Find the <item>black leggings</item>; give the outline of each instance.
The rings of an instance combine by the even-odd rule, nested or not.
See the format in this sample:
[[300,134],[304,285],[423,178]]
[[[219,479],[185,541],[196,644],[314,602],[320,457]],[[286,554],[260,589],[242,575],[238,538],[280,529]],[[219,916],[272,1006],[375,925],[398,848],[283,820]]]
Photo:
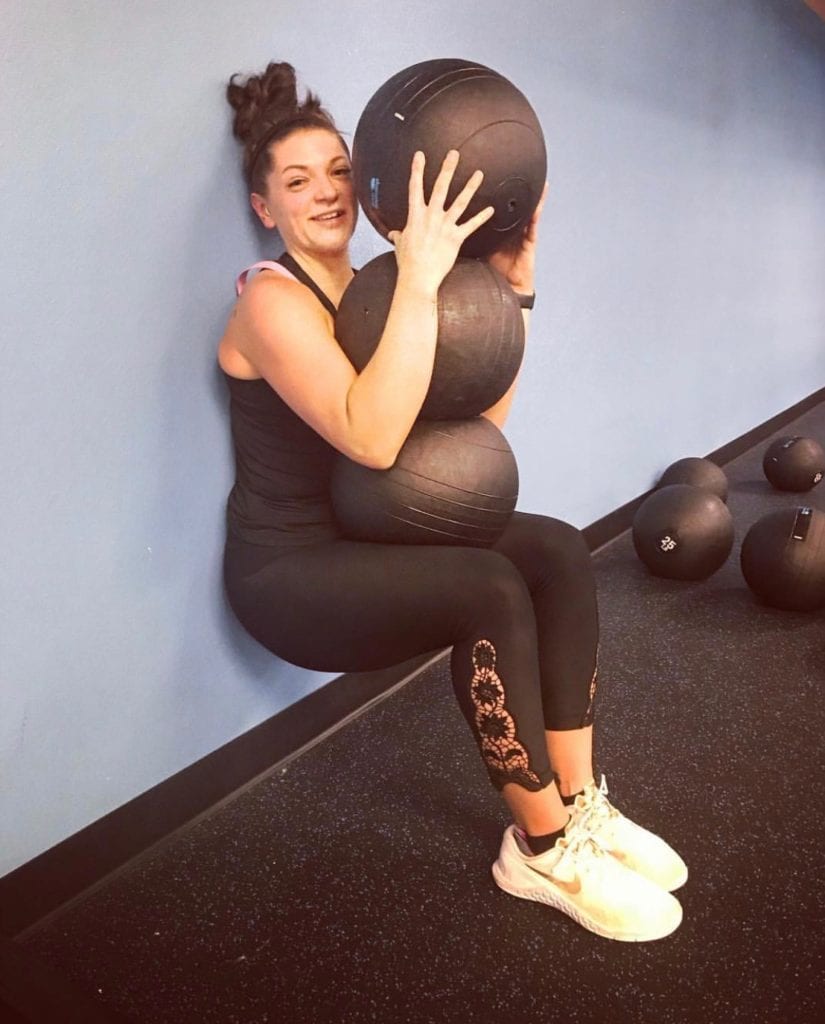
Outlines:
[[311,670],[340,672],[372,670],[391,666],[423,653],[452,646],[451,671],[455,694],[477,742],[495,788],[513,781],[534,792],[553,781],[543,729],[574,730],[591,724],[596,681],[598,626],[595,588],[588,549],[579,530],[549,517],[516,512],[500,541],[491,549],[450,546],[386,545],[337,539],[284,552],[229,540],[225,558],[225,582],[230,605],[249,633],[281,659]]

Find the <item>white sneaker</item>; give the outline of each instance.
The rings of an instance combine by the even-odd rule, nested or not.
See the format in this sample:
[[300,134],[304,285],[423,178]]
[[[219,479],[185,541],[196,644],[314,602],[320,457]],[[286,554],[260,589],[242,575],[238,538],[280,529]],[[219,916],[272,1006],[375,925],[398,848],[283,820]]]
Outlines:
[[501,889],[515,896],[544,903],[561,910],[587,929],[607,938],[625,941],[647,941],[665,937],[677,928],[682,918],[682,909],[675,897],[622,864],[602,848],[588,832],[571,823],[566,833],[551,850],[536,856],[523,854],[516,837],[514,824],[505,830],[499,856],[492,868],[493,877]]
[[571,807],[571,821],[590,834],[621,863],[669,892],[685,884],[689,872],[682,858],[660,837],[629,820],[608,801],[606,780],[602,774],[600,787],[590,783]]

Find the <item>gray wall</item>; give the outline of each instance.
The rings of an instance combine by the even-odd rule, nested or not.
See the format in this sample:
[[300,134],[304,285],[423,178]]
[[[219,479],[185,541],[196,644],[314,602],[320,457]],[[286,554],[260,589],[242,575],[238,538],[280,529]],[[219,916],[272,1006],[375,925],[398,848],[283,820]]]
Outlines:
[[[226,613],[219,582],[223,506],[231,475],[224,397],[213,354],[231,299],[234,272],[267,251],[247,209],[222,89],[230,72],[257,70],[270,58],[291,60],[351,132],[373,89],[402,66],[434,56],[463,56],[490,64],[516,81],[538,109],[549,141],[552,195],[543,224],[537,309],[519,396],[508,429],[522,472],[522,507],[586,524],[642,492],[675,457],[708,452],[825,384],[825,26],[798,0],[513,0],[421,0],[404,3],[248,0],[243,5],[207,0],[128,4],[123,0],[5,0],[0,7],[0,288],[3,330],[0,652],[0,874],[10,870],[266,718],[329,678],[280,663],[250,641]],[[358,263],[385,248],[364,220],[355,239]]]

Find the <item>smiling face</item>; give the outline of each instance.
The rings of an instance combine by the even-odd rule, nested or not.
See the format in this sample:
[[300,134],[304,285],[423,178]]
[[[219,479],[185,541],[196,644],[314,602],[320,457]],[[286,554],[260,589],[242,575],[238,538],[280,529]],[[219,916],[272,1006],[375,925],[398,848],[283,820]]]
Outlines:
[[303,128],[295,131],[271,145],[272,169],[267,177],[265,194],[252,193],[252,204],[265,226],[277,228],[288,251],[292,253],[304,253],[313,257],[338,254],[346,249],[355,227],[357,212],[349,155],[341,140],[334,132],[321,128]]

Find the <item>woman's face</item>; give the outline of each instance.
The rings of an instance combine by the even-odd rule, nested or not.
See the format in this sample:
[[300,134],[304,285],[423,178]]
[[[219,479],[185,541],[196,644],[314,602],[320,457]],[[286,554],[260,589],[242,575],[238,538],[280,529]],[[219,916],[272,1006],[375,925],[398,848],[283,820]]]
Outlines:
[[335,132],[320,128],[308,128],[295,131],[272,145],[273,167],[267,178],[267,189],[263,201],[263,210],[268,212],[268,218],[259,211],[262,220],[266,226],[277,228],[287,249],[317,255],[333,255],[346,249],[355,227],[357,212],[349,155]]

